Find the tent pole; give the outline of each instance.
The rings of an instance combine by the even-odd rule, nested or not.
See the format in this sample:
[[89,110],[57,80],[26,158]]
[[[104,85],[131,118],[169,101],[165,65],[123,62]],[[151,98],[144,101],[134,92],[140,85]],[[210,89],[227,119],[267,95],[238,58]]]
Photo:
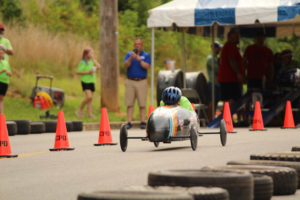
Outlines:
[[182,52],[183,68],[184,75],[183,78],[183,87],[186,88],[186,58],[185,43],[185,35],[184,28],[182,28]]
[[211,92],[212,96],[212,120],[216,119],[215,118],[215,77],[216,79],[215,74],[215,63],[216,65],[215,60],[214,50],[215,34],[215,23],[213,23],[213,25],[211,27],[212,39],[212,43],[211,47],[212,51],[212,81],[211,79],[212,83],[211,82],[212,86]]
[[151,52],[151,105],[155,106],[154,105],[154,58],[155,54],[154,56],[155,40],[155,30],[156,29],[152,28],[152,37]]

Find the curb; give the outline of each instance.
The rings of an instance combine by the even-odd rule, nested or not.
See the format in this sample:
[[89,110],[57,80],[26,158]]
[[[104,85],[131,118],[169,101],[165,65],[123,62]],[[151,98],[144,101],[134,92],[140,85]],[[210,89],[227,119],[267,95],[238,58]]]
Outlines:
[[[83,124],[83,131],[86,131],[99,130],[100,124],[100,122],[86,122],[84,123]],[[120,129],[122,124],[126,124],[126,122],[110,122],[110,128],[116,130],[116,129]],[[133,127],[131,128],[140,128],[139,125],[140,127],[140,123],[139,121],[135,121],[133,122],[132,123]]]

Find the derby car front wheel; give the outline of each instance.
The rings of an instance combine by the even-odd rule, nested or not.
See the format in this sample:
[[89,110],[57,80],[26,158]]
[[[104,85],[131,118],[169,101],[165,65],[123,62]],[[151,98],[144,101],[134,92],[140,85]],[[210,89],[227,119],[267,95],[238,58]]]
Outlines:
[[159,147],[159,142],[154,142],[154,145],[156,148]]
[[127,135],[128,137],[127,129],[125,124],[123,124],[120,129],[120,146],[122,151],[125,152],[127,149],[128,140]]
[[197,130],[196,132],[195,126],[192,126],[190,132],[190,136],[191,146],[194,152],[197,148],[198,140]]
[[227,137],[226,125],[224,120],[221,120],[220,125],[220,137],[222,146],[225,146],[226,145]]

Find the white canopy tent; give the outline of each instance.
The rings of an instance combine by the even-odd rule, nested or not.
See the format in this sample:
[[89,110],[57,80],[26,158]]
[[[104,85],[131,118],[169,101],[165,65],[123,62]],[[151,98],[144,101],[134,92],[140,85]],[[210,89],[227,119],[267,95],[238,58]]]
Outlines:
[[[174,0],[170,2],[150,10],[149,13],[150,15],[147,21],[147,26],[152,29],[152,53],[151,76],[151,103],[153,106],[154,74],[154,64],[155,28],[168,27],[176,26],[182,28],[183,64],[184,73],[186,70],[184,36],[185,29],[192,27],[201,30],[201,28],[209,26],[211,29],[212,43],[214,42],[215,30],[217,25],[224,26],[227,31],[234,26],[261,26],[265,27],[272,26],[276,26],[276,36],[285,36],[293,34],[300,35],[300,7],[300,0],[217,0]],[[212,100],[214,103],[214,87],[212,87]]]

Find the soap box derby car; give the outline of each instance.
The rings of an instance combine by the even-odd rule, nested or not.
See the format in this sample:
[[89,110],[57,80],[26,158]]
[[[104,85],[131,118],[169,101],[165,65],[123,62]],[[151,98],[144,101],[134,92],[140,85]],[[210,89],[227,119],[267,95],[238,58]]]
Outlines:
[[171,143],[173,141],[177,141],[190,140],[192,149],[197,150],[198,134],[201,136],[204,134],[220,134],[221,143],[224,147],[226,144],[227,135],[225,122],[222,120],[220,124],[220,132],[200,132],[199,121],[197,115],[194,111],[190,111],[179,106],[161,106],[154,110],[151,114],[148,119],[146,130],[146,137],[129,137],[127,129],[125,124],[122,125],[120,131],[120,143],[121,149],[124,153],[127,149],[128,139],[140,139],[143,141],[149,141],[154,143],[155,147],[158,147],[159,142],[167,143]]

